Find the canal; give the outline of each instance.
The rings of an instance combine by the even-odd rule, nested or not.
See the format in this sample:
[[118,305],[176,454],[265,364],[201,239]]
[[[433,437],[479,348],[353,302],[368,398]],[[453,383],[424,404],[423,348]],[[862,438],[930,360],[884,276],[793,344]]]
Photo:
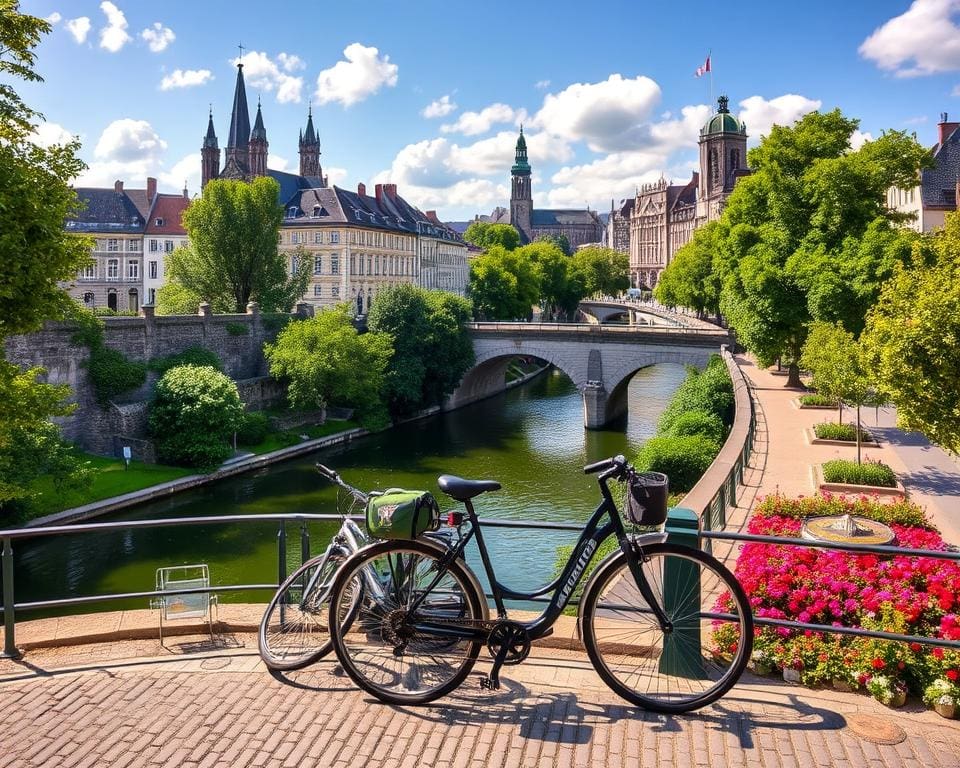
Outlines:
[[[436,477],[443,473],[498,480],[504,489],[478,498],[480,516],[530,521],[583,521],[589,516],[599,499],[595,479],[582,474],[583,464],[620,452],[630,457],[655,431],[657,419],[686,373],[681,365],[663,364],[638,371],[629,384],[627,417],[604,431],[585,431],[582,425],[582,399],[567,376],[554,369],[522,386],[456,411],[407,424],[344,446],[324,450],[103,518],[116,521],[211,515],[271,513],[337,513],[339,495],[313,469],[317,460],[336,468],[347,481],[363,489],[397,487],[432,490],[444,509],[454,504],[436,489]],[[274,523],[173,527],[62,536],[20,543],[15,550],[17,603],[65,597],[152,590],[157,567],[191,563],[208,563],[214,584],[275,583],[277,576],[277,529]],[[487,536],[502,581],[515,588],[531,588],[546,582],[553,569],[557,545],[574,541],[574,534],[498,529]],[[317,524],[311,526],[311,551],[319,552],[339,525]],[[144,599],[84,606],[78,610],[110,610],[148,607]],[[291,524],[288,534],[288,562],[290,569],[299,563],[299,531]],[[224,593],[220,601],[266,601],[268,593]],[[39,617],[36,611],[20,613],[20,620]]]

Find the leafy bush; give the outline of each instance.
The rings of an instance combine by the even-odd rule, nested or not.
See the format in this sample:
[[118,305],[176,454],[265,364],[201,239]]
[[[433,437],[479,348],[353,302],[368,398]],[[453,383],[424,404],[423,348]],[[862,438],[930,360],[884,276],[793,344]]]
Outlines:
[[691,411],[700,411],[717,416],[727,427],[732,424],[734,413],[734,400],[733,387],[723,359],[716,355],[711,357],[709,364],[703,372],[690,367],[687,377],[678,389],[660,418],[659,429],[660,433],[668,433],[674,422],[681,416]]
[[822,406],[837,407],[838,403],[836,399],[817,393],[812,393],[808,394],[802,395],[799,398],[801,405],[812,406]]
[[255,412],[253,413],[244,413],[236,430],[236,437],[238,445],[251,446],[261,443],[266,437],[270,429],[268,417],[264,413]]
[[235,383],[227,376],[211,367],[185,365],[171,368],[158,380],[147,423],[155,442],[159,459],[164,463],[212,469],[231,455],[232,451],[229,441],[243,418],[243,408]]
[[825,462],[822,466],[825,483],[843,483],[884,487],[896,487],[896,475],[890,467],[880,462],[873,462],[857,463],[849,460],[838,459]]
[[[846,423],[840,424],[832,422],[814,424],[814,432],[817,438],[821,439],[838,440],[856,442],[856,429],[855,425]],[[861,442],[871,441],[872,437],[867,431],[860,429],[860,438]]]
[[703,436],[720,443],[724,440],[726,431],[724,424],[718,416],[702,411],[690,411],[679,416],[673,421],[666,435],[677,437],[682,437],[698,435]]
[[146,364],[130,361],[121,352],[101,345],[91,349],[89,360],[87,364],[88,374],[93,385],[96,399],[101,404],[105,404],[122,393],[137,389],[146,381]]
[[790,498],[780,495],[765,496],[754,509],[754,518],[763,517],[788,518],[792,520],[802,520],[807,517],[844,515],[848,514],[862,516],[889,525],[893,524],[935,530],[921,507],[903,498],[887,503],[865,497],[853,499],[837,496],[824,492],[821,496]]
[[634,462],[636,469],[640,471],[656,471],[668,474],[671,490],[688,491],[695,485],[706,471],[719,451],[720,446],[718,442],[702,435],[692,435],[683,437],[661,436],[652,438],[641,448]]
[[192,346],[179,353],[152,359],[149,363],[149,369],[162,374],[174,367],[188,365],[211,367],[219,371],[223,372],[223,364],[219,356],[214,352],[202,346]]
[[224,328],[230,336],[237,336],[248,335],[250,331],[250,327],[248,324],[235,322],[230,322],[225,324]]

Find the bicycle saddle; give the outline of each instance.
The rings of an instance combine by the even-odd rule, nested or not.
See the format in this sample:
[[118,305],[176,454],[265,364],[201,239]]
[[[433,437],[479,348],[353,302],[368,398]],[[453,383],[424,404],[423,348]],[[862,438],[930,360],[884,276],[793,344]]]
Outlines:
[[498,490],[502,487],[499,482],[491,480],[471,480],[449,475],[443,475],[438,478],[438,486],[447,495],[458,501],[465,501],[479,495],[484,492]]

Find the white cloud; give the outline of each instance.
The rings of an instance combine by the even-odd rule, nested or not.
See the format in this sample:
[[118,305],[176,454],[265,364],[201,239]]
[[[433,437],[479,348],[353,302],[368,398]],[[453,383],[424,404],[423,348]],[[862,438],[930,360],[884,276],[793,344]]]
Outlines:
[[108,0],[104,0],[99,6],[107,18],[107,26],[100,28],[100,47],[112,53],[118,52],[132,39],[127,32],[128,23],[123,12],[113,3]]
[[175,69],[172,73],[163,77],[159,88],[164,91],[175,89],[194,87],[203,85],[213,79],[212,71],[206,69],[196,70],[187,70]]
[[333,67],[320,72],[317,79],[316,97],[320,103],[339,102],[346,108],[374,94],[383,86],[392,87],[396,85],[398,78],[398,65],[390,63],[388,55],[380,56],[377,47],[366,47],[359,43],[352,43],[344,49],[345,60],[338,61]]
[[147,121],[125,118],[111,122],[101,135],[94,152],[95,157],[100,160],[127,162],[158,160],[167,146]]
[[534,87],[542,90],[548,88],[552,82],[548,79],[543,79],[545,80],[540,80],[535,83]]
[[176,163],[168,170],[161,170],[157,175],[159,186],[168,190],[182,191],[184,186],[192,193],[200,192],[201,176],[201,155],[198,151],[184,157]]
[[58,24],[62,19],[62,15],[58,12],[54,11],[46,17],[46,21],[52,25]]
[[790,126],[805,114],[819,109],[822,103],[820,100],[815,100],[796,94],[785,94],[769,100],[757,95],[740,101],[741,111],[739,117],[746,125],[747,132],[753,141],[757,141],[760,137],[768,134],[773,125]]
[[68,20],[65,25],[68,31],[73,37],[76,43],[80,44],[84,43],[91,28],[91,21],[89,17],[82,17]]
[[441,98],[430,103],[422,112],[423,117],[430,119],[447,116],[458,108],[457,104],[452,102],[450,95],[444,95]]
[[641,148],[646,141],[645,126],[662,93],[657,83],[645,76],[628,79],[613,73],[607,80],[597,83],[576,83],[556,94],[548,94],[532,123],[550,133],[574,141],[585,140],[592,151],[599,152]]
[[327,177],[329,185],[340,184],[347,178],[348,174],[347,169],[338,167],[323,168],[324,175]]
[[269,154],[267,161],[268,168],[280,171],[288,171],[292,170],[287,159],[277,155]]
[[[612,198],[619,200],[633,195],[637,186],[659,179],[667,165],[668,155],[664,152],[628,151],[613,153],[587,164],[563,167],[550,178],[555,186],[545,194],[549,206],[560,207],[583,207],[588,201],[595,206]],[[674,183],[686,183],[690,177],[689,171],[677,173]]]
[[152,26],[141,31],[140,35],[148,44],[150,51],[155,53],[162,52],[174,41],[176,37],[172,29],[163,26],[161,22],[155,22]]
[[50,146],[66,144],[75,137],[72,133],[59,124],[50,122],[46,122],[38,124],[29,138],[33,143],[45,148]]
[[691,105],[682,107],[679,119],[672,119],[672,113],[664,113],[664,118],[661,122],[650,124],[649,129],[649,135],[644,148],[650,151],[670,152],[683,149],[690,149],[696,146],[700,130],[712,113],[712,109],[706,105]]
[[953,88],[953,89],[951,93],[952,96],[956,97],[960,97],[960,83]]
[[[506,176],[514,159],[517,134],[511,131],[502,131],[493,136],[462,147],[455,144],[451,146],[449,163],[452,170],[461,174],[491,175],[496,174]],[[573,150],[564,139],[545,133],[526,134],[529,160],[535,169],[539,165],[570,161],[573,156]]]
[[960,10],[960,0],[914,0],[909,9],[902,14],[891,19],[875,30],[859,47],[859,52],[864,58],[874,61],[881,69],[894,72],[897,77],[913,77],[960,69],[960,26],[955,22]]
[[859,130],[855,130],[851,136],[850,140],[851,148],[855,152],[867,142],[873,140],[874,138],[870,132],[862,132]]
[[284,71],[288,72],[293,72],[304,69],[306,65],[301,58],[293,54],[289,54],[282,52],[277,55],[277,61]]
[[479,112],[469,111],[462,114],[455,123],[442,125],[440,130],[445,133],[461,133],[465,135],[475,135],[487,132],[496,123],[509,123],[522,118],[526,113],[522,110],[516,111],[508,105],[501,103],[496,103],[484,108]]
[[303,78],[290,75],[281,71],[281,64],[285,61],[289,61],[289,54],[280,54],[274,62],[265,52],[250,51],[240,59],[236,59],[232,62],[235,67],[241,60],[244,66],[245,81],[251,86],[270,92],[275,90],[277,101],[281,103],[300,103],[302,96]]

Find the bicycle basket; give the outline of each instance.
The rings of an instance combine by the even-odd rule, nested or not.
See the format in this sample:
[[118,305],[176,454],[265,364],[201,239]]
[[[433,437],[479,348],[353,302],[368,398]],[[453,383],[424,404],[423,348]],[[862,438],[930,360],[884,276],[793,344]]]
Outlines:
[[633,475],[628,481],[628,488],[626,505],[626,513],[630,522],[639,525],[661,525],[666,521],[668,506],[668,478],[665,474],[657,472],[641,472]]
[[431,493],[424,491],[414,491],[392,488],[380,495],[371,497],[368,502],[366,510],[366,524],[369,535],[381,539],[413,539],[429,530],[436,530],[439,526],[439,510],[438,505]]

